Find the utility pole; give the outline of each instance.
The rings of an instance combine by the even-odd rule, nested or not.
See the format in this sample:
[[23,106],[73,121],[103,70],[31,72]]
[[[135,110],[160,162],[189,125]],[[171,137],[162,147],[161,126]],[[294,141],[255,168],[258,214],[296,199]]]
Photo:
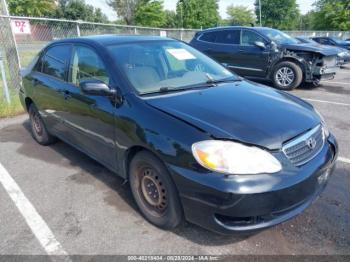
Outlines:
[[259,14],[260,28],[262,26],[261,13],[261,0],[259,0]]

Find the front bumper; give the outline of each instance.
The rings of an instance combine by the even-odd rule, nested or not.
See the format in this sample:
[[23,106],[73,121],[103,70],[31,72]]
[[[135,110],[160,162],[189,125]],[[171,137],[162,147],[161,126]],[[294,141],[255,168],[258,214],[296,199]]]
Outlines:
[[325,187],[334,168],[338,150],[335,138],[331,135],[320,153],[308,163],[298,168],[291,167],[276,174],[264,175],[228,176],[212,177],[216,174],[204,174],[189,170],[180,169],[174,166],[170,167],[175,182],[179,191],[186,219],[191,222],[213,231],[224,234],[228,234],[240,232],[252,232],[273,226],[283,222],[299,214],[305,209],[318,197]]

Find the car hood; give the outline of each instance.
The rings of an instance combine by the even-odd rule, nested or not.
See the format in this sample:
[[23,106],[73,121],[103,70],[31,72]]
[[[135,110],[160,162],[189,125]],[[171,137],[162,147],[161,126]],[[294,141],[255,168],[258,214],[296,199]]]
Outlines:
[[248,81],[241,81],[233,83],[227,83],[202,90],[195,90],[178,93],[173,93],[145,98],[146,103],[162,111],[199,128],[214,137],[220,139],[228,139],[237,140],[248,144],[252,144],[271,149],[279,149],[284,142],[314,127],[321,122],[319,118],[314,112],[313,108],[310,104],[290,94],[283,92]]
[[289,44],[281,45],[282,48],[285,48],[292,51],[302,51],[313,52],[318,53],[325,56],[330,56],[337,55],[338,51],[337,48],[332,47],[330,46],[322,45],[318,45],[310,43],[300,43],[298,44]]

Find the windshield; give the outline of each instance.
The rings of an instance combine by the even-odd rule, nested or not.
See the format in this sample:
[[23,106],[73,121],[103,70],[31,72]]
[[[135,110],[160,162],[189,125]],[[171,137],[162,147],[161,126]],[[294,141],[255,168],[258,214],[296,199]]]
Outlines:
[[191,88],[214,81],[220,81],[226,79],[234,80],[238,78],[228,70],[208,57],[191,47],[181,42],[173,41],[150,41],[137,43],[117,45],[112,45],[108,47],[111,54],[134,88],[141,94],[157,92],[164,90],[171,90]]
[[300,43],[306,43],[315,44],[319,45],[319,43],[317,43],[317,42],[313,40],[308,38],[298,37],[295,39],[299,40]]
[[279,44],[298,44],[299,42],[298,40],[286,34],[281,31],[275,29],[265,28],[261,28],[257,30],[271,40]]
[[332,37],[330,38],[338,44],[343,44],[347,42],[341,39],[343,38],[337,37]]

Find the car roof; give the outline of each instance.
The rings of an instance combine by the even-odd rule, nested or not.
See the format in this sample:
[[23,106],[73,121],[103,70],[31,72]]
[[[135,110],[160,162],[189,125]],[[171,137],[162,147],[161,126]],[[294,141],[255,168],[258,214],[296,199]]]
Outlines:
[[254,30],[263,29],[272,29],[268,27],[259,27],[243,26],[223,26],[219,27],[211,28],[200,31],[201,33],[205,32],[218,31],[230,29],[250,29]]
[[176,41],[172,39],[165,37],[156,36],[136,35],[115,35],[111,34],[109,35],[96,35],[79,37],[71,38],[67,38],[54,41],[54,43],[72,43],[72,42],[92,44],[99,44],[103,46],[107,45],[118,44],[139,42],[152,41],[162,41],[166,40],[171,41]]

